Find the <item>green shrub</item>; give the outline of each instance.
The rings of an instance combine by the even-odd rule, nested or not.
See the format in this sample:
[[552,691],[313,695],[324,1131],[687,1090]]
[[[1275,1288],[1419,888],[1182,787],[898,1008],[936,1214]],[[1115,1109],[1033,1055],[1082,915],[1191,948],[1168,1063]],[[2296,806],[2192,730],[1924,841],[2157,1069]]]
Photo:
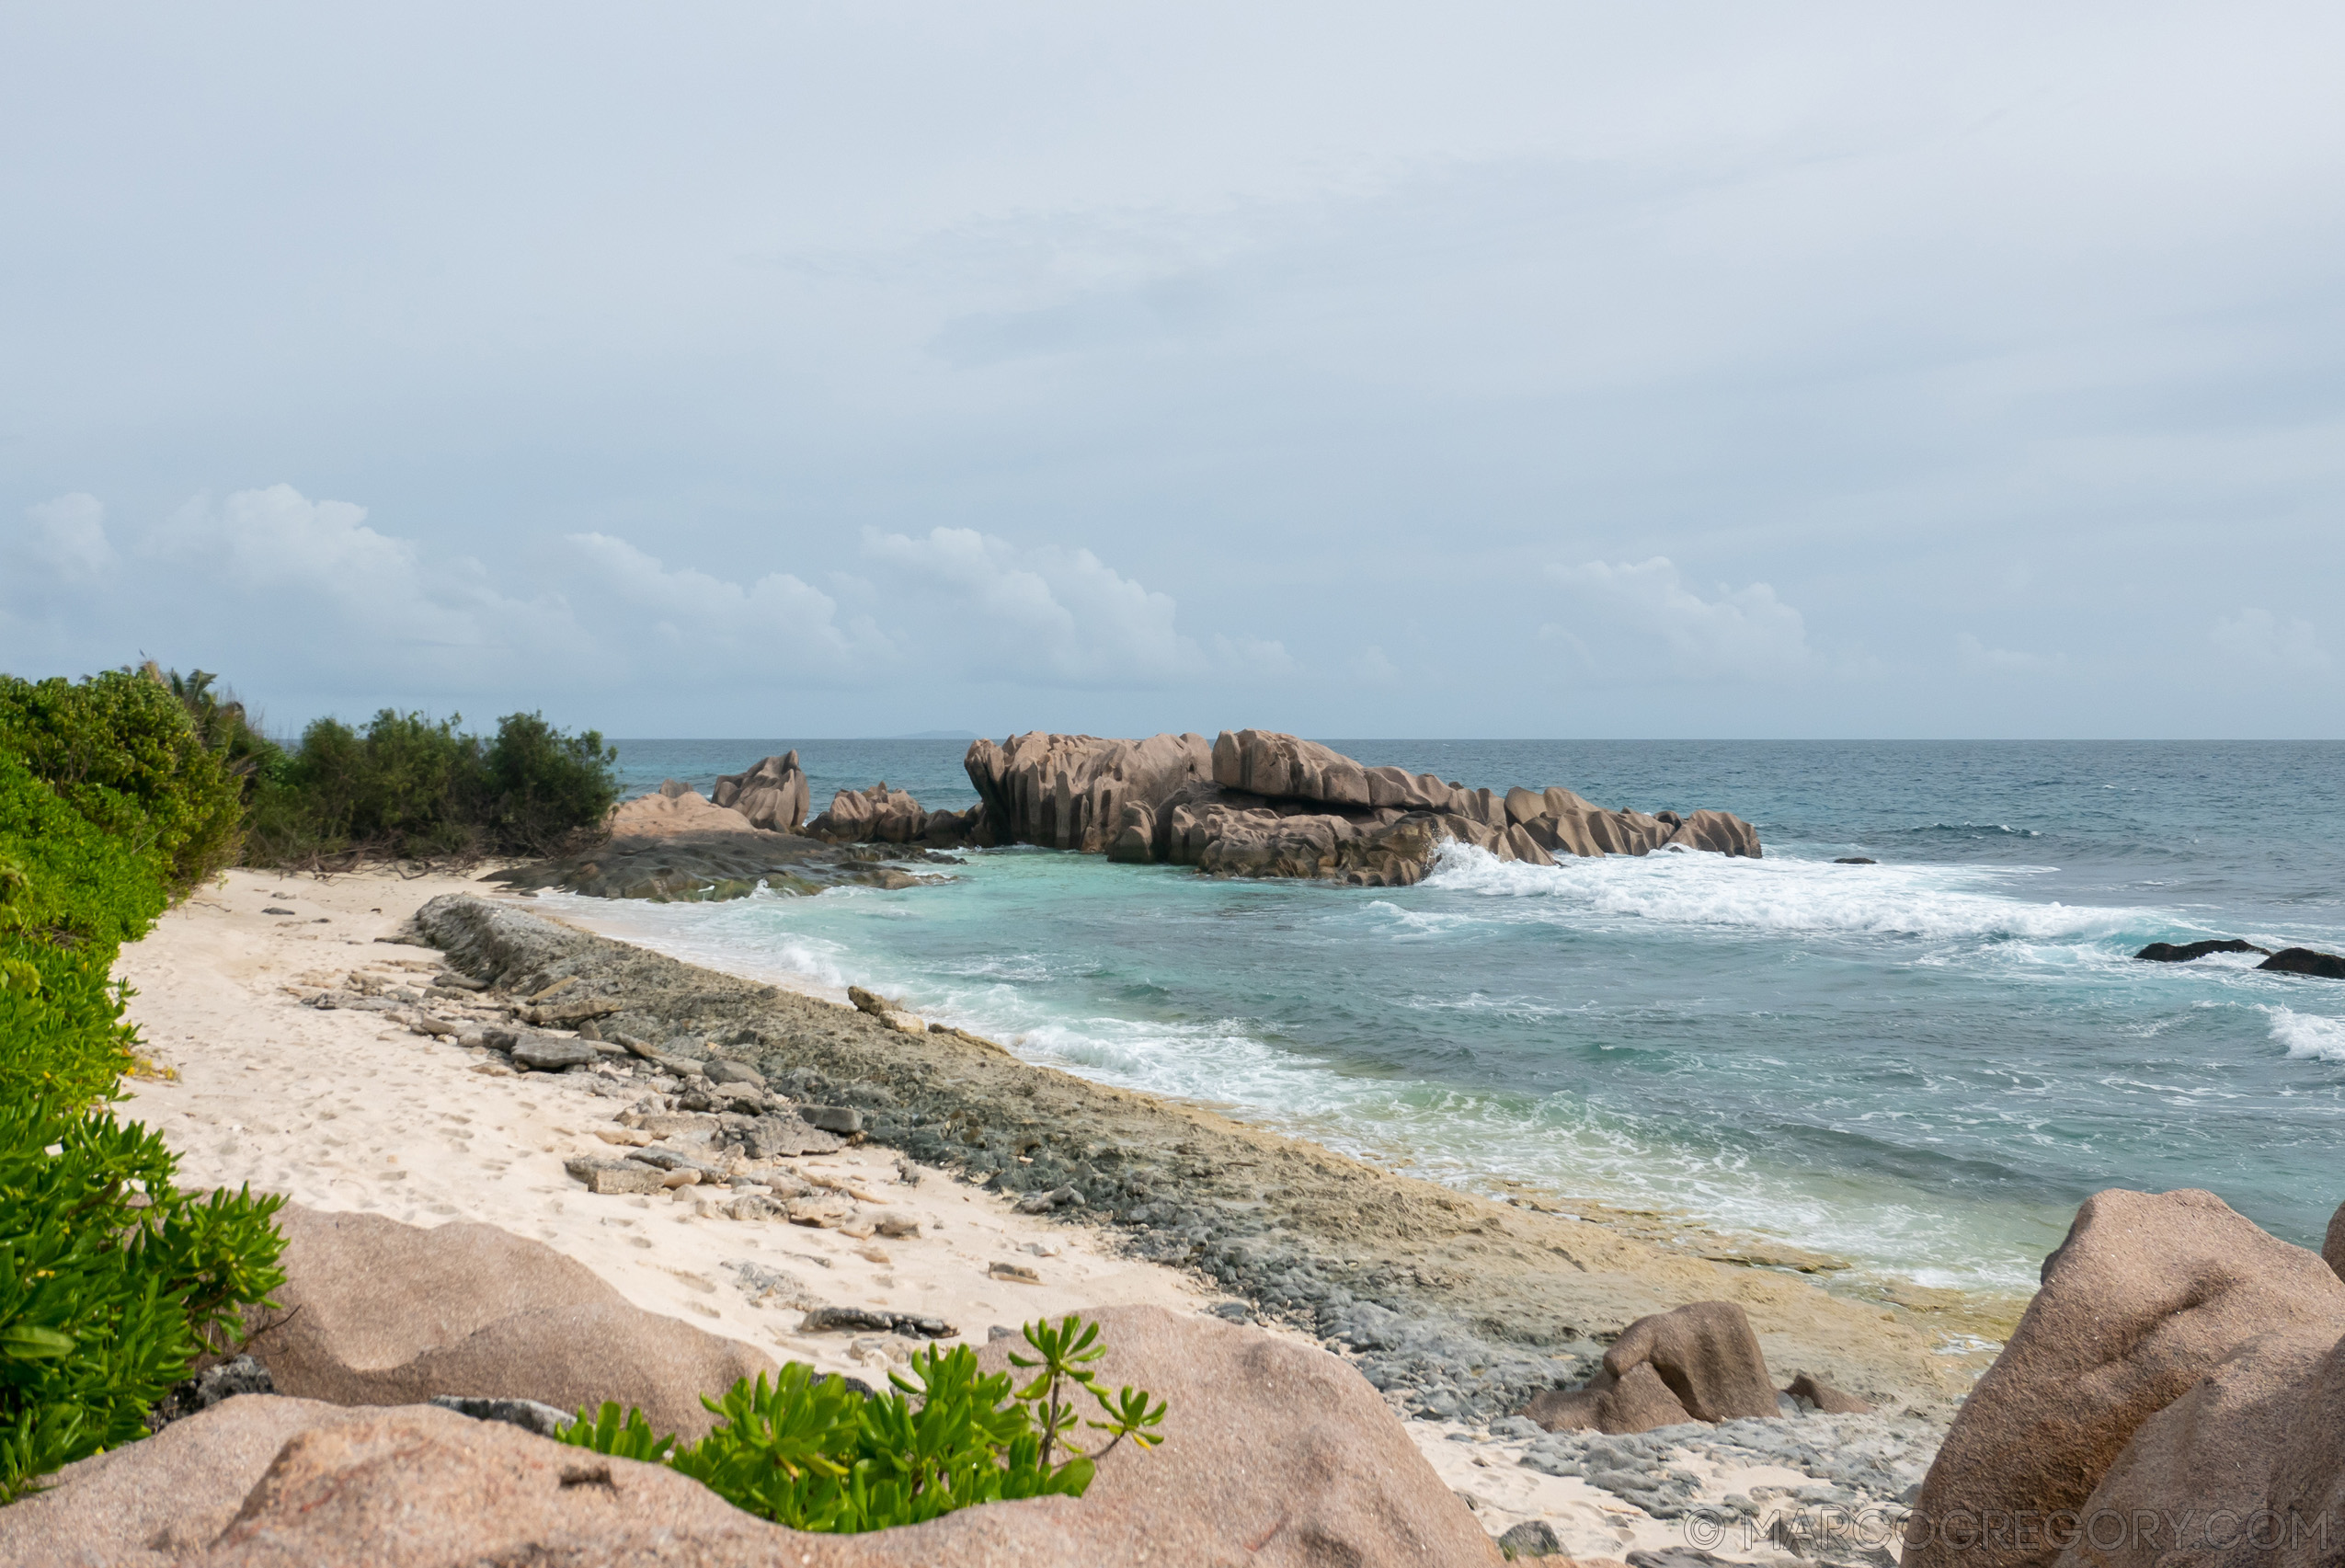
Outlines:
[[402,856],[543,853],[577,833],[597,828],[619,794],[612,765],[616,755],[593,730],[574,736],[553,727],[536,714],[507,715],[489,742],[459,730],[460,715],[438,721],[385,708],[360,732],[332,717],[313,722],[283,763],[257,784],[247,841],[248,862],[282,865],[332,857],[374,854]]
[[37,1094],[74,1110],[107,1094],[132,1060],[135,1034],[121,1019],[125,994],[109,975],[118,944],[143,936],[165,908],[164,870],[158,853],[136,851],[95,827],[11,755],[0,750],[0,1101],[16,1102]]
[[[911,1360],[916,1381],[890,1373],[891,1391],[870,1397],[839,1377],[818,1378],[805,1364],[787,1364],[770,1385],[763,1373],[704,1403],[724,1418],[699,1444],[679,1446],[673,1436],[656,1436],[640,1413],[606,1403],[595,1416],[582,1410],[561,1440],[605,1454],[669,1464],[749,1512],[795,1529],[852,1534],[922,1521],[977,1504],[1049,1494],[1083,1495],[1100,1456],[1127,1437],[1143,1449],[1160,1443],[1164,1403],[1127,1386],[1112,1396],[1097,1385],[1091,1365],[1104,1354],[1096,1326],[1071,1315],[1054,1327],[1047,1320],[1027,1325],[1024,1333],[1035,1356],[1012,1356],[1012,1364],[1036,1374],[1024,1389],[1009,1374],[981,1375],[976,1354],[967,1346],[921,1351]],[[1072,1441],[1079,1425],[1109,1434],[1104,1446],[1087,1452]],[[1078,1394],[1088,1394],[1108,1419],[1081,1420]]]
[[620,792],[612,768],[618,754],[592,729],[574,736],[552,727],[537,712],[503,716],[484,758],[484,814],[498,848],[509,853],[544,853],[580,830],[597,828],[616,800]]
[[12,1501],[64,1464],[143,1436],[148,1407],[188,1372],[197,1354],[229,1348],[246,1306],[261,1306],[285,1277],[277,1265],[283,1243],[269,1219],[284,1199],[218,1193],[199,1198],[171,1186],[175,1161],[157,1135],[99,1112],[62,1114],[40,1101],[0,1101],[0,1503]]
[[243,814],[242,787],[220,756],[208,750],[185,708],[162,677],[114,670],[76,682],[57,677],[35,682],[0,675],[0,752],[12,754],[95,826],[120,840],[129,850],[158,854],[167,891],[182,894],[238,858]]

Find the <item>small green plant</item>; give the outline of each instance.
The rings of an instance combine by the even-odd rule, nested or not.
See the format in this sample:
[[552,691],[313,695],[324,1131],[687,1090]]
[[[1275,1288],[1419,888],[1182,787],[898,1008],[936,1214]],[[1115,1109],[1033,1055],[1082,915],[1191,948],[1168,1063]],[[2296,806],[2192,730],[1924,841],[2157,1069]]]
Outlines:
[[144,1436],[143,1417],[154,1402],[188,1373],[196,1355],[232,1348],[247,1306],[262,1306],[285,1276],[277,1265],[283,1243],[270,1219],[283,1198],[220,1192],[197,1196],[172,1186],[175,1160],[157,1135],[98,1110],[65,1113],[36,1101],[0,1102],[0,1505],[35,1489],[39,1479],[76,1459]]
[[[851,1534],[924,1521],[971,1505],[1050,1494],[1083,1495],[1101,1456],[1128,1437],[1142,1450],[1161,1443],[1165,1403],[1127,1386],[1110,1396],[1091,1367],[1104,1354],[1097,1325],[1070,1315],[1055,1326],[1046,1320],[1026,1325],[1024,1337],[1035,1356],[1012,1356],[1012,1364],[1036,1375],[1021,1390],[1011,1373],[983,1374],[974,1350],[928,1348],[913,1356],[910,1378],[890,1373],[891,1390],[875,1396],[799,1363],[786,1365],[775,1379],[743,1379],[706,1407],[723,1418],[697,1445],[655,1436],[641,1413],[607,1403],[595,1415],[582,1410],[561,1440],[601,1453],[667,1463],[745,1510],[795,1529]],[[1088,1452],[1072,1440],[1079,1425],[1108,1434],[1104,1443]],[[1089,1394],[1107,1419],[1083,1419],[1077,1391]]]

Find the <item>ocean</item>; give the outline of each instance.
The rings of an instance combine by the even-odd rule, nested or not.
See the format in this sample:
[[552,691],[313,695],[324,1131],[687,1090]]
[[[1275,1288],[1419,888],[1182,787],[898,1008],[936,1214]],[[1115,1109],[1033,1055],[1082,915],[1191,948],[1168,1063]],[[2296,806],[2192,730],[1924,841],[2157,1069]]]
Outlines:
[[[1030,848],[967,853],[938,886],[693,905],[595,904],[597,924],[697,963],[872,987],[1050,1065],[1115,1084],[1190,1098],[1426,1177],[1491,1193],[1530,1190],[1674,1213],[1847,1258],[1866,1273],[1970,1290],[2027,1290],[2081,1198],[2099,1187],[2206,1187],[2282,1239],[2316,1246],[2345,1186],[2345,982],[2253,971],[2253,956],[2158,966],[2130,957],[2145,942],[2216,936],[2345,951],[2345,743],[1406,741],[1331,738],[1346,755],[1483,786],[1563,784],[1605,806],[1732,809],[1757,825],[1763,860],[1671,854],[1530,867],[1456,848],[1424,884],[1401,891],[1229,880]],[[698,785],[795,746],[821,803],[882,777],[933,807],[973,804],[958,741],[618,741],[630,794],[676,775]]]

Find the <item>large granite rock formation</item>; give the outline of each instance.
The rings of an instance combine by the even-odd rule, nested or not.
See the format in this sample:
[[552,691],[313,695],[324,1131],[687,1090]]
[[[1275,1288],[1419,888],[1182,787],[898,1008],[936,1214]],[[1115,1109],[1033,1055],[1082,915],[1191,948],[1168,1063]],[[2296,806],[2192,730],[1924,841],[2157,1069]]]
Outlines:
[[795,749],[779,757],[769,756],[745,773],[717,778],[711,799],[715,806],[738,810],[752,827],[791,834],[802,831],[810,805],[809,787]]
[[999,841],[989,835],[988,810],[982,804],[962,812],[925,809],[909,792],[892,789],[883,781],[864,791],[838,791],[829,808],[806,827],[808,835],[839,843],[921,844],[933,848],[986,847]]
[[1446,840],[1473,843],[1505,860],[1551,865],[1558,855],[1644,854],[1665,847],[1757,857],[1761,846],[1749,824],[1721,811],[1647,814],[1600,808],[1565,789],[1508,790],[1504,795],[1388,767],[1367,767],[1327,748],[1289,735],[1245,730],[1222,733],[1208,749],[1200,736],[1162,734],[1139,741],[1035,733],[973,744],[965,763],[980,795],[995,841],[1033,843],[1097,853],[1123,862],[1187,864],[1218,876],[1320,877],[1362,886],[1401,886],[1421,879]]
[[1201,735],[1162,733],[1139,741],[1029,732],[1001,744],[983,738],[971,745],[964,765],[990,818],[999,841],[1097,853],[1110,853],[1125,830],[1127,807],[1151,815],[1141,835],[1153,840],[1152,813],[1177,790],[1212,778],[1212,752]]
[[[2042,1270],[2042,1287],[2003,1351],[1965,1402],[1925,1482],[1907,1529],[1903,1568],[2208,1568],[2252,1560],[2271,1568],[2333,1563],[2344,1519],[2329,1515],[2326,1557],[2313,1545],[2247,1555],[2246,1519],[2259,1510],[2305,1520],[2345,1488],[2345,1380],[2337,1364],[2345,1330],[2345,1284],[2320,1256],[2272,1238],[2206,1191],[2184,1190],[2155,1196],[2113,1189],[2091,1196]],[[2233,1505],[2237,1531],[2191,1534],[2183,1514],[2199,1518]]]
[[[519,1429],[416,1405],[357,1412],[270,1395],[240,1396],[143,1442],[68,1467],[53,1492],[0,1511],[0,1561],[35,1564],[67,1562],[220,1568],[361,1562],[391,1568],[450,1568],[476,1563],[691,1563],[711,1568],[902,1568],[945,1562],[973,1568],[1136,1568],[1139,1564],[1247,1562],[1267,1568],[1497,1568],[1500,1552],[1359,1373],[1331,1354],[1246,1328],[1144,1307],[1101,1308],[1104,1383],[1146,1387],[1167,1402],[1163,1447],[1144,1455],[1126,1445],[1107,1456],[1083,1498],[1049,1497],[967,1508],[924,1524],[849,1537],[795,1533],[740,1512],[673,1470],[585,1453]],[[988,1371],[1003,1369],[1013,1339],[979,1352]]]
[[613,807],[604,823],[614,841],[715,832],[744,833],[753,830],[748,819],[738,811],[714,804],[683,783],[672,779],[665,781],[658,791],[621,803]]

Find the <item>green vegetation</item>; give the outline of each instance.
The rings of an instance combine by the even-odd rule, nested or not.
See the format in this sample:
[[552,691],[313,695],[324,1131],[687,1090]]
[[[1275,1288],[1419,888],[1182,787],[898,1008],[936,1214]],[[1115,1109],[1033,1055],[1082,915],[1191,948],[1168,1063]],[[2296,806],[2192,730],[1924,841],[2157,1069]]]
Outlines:
[[116,670],[77,682],[55,678],[34,682],[0,675],[0,754],[11,754],[92,824],[133,852],[159,855],[167,891],[177,898],[238,858],[242,817],[241,788],[220,754],[205,746],[180,700],[159,679]]
[[[1055,1327],[1046,1320],[1026,1325],[1024,1336],[1034,1356],[1012,1356],[1013,1365],[1036,1374],[1021,1389],[1009,1372],[983,1376],[970,1348],[926,1349],[912,1357],[913,1380],[890,1373],[891,1391],[872,1397],[838,1377],[818,1378],[805,1364],[786,1364],[775,1381],[744,1379],[706,1407],[725,1418],[696,1445],[656,1436],[641,1413],[606,1403],[596,1415],[582,1410],[561,1440],[599,1453],[670,1465],[745,1510],[801,1531],[852,1533],[921,1522],[974,1504],[1051,1494],[1082,1495],[1100,1457],[1127,1437],[1143,1450],[1160,1442],[1164,1403],[1127,1386],[1112,1395],[1098,1385],[1092,1364],[1104,1354],[1097,1325],[1070,1315]],[[1073,1442],[1079,1425],[1108,1434],[1104,1445],[1087,1452]],[[1083,1419],[1078,1394],[1087,1394],[1107,1419]]]
[[119,945],[144,934],[169,902],[234,858],[240,839],[242,786],[222,747],[210,745],[178,696],[159,680],[117,671],[85,681],[0,680],[0,1504],[15,1499],[59,1466],[142,1435],[146,1410],[206,1351],[228,1348],[248,1308],[283,1280],[275,1265],[283,1245],[269,1218],[281,1199],[177,1191],[172,1156],[154,1133],[118,1122],[102,1105],[135,1060],[136,1031],[122,1019],[128,992],[110,978]]
[[595,731],[573,735],[555,729],[536,714],[513,714],[502,718],[492,739],[460,732],[461,716],[438,721],[385,708],[360,731],[331,717],[311,723],[295,749],[263,757],[256,774],[246,855],[248,864],[303,864],[337,857],[544,853],[596,830],[618,795],[613,751]]
[[0,1505],[13,1500],[64,1464],[143,1436],[148,1407],[188,1374],[198,1353],[230,1350],[241,1331],[241,1308],[261,1302],[285,1277],[277,1266],[283,1244],[270,1219],[281,1197],[178,1192],[171,1184],[175,1160],[156,1135],[100,1112],[61,1113],[36,1100],[0,1102]]

